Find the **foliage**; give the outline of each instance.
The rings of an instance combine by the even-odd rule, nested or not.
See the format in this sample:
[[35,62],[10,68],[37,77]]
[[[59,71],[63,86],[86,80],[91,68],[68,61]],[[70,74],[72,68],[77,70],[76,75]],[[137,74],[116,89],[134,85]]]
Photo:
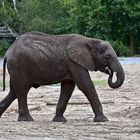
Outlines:
[[105,80],[95,80],[93,81],[94,85],[98,86],[103,87],[107,85],[107,81]]
[[93,1],[87,0],[76,0],[76,1],[70,12],[70,25],[72,29],[72,31],[76,31],[78,33],[89,36],[103,39],[108,40],[116,41],[117,40],[121,41],[124,45],[130,47],[132,53],[135,53],[135,47],[137,51],[140,46],[139,45],[140,40],[139,42],[140,24],[140,1],[136,0],[91,0]]
[[23,0],[19,3],[19,7],[18,7],[20,15],[21,15],[24,21],[24,32],[32,31],[32,30],[36,31],[45,32],[51,34],[56,34],[66,32],[66,28],[67,12],[65,7],[63,7],[62,2],[61,4],[59,0],[39,0]]
[[125,46],[122,42],[117,40],[118,41],[111,41],[111,44],[118,56],[132,56],[132,54],[128,47]]
[[0,21],[9,24],[16,31],[20,34],[20,19],[23,23],[23,32],[35,31],[39,31],[51,34],[73,33],[77,33],[88,36],[102,39],[114,42],[115,49],[119,55],[129,55],[129,49],[133,53],[140,53],[140,11],[140,0],[16,0],[16,4],[18,12],[18,14],[15,12],[12,0],[2,0],[0,3]]
[[138,45],[138,40],[137,42],[138,34],[140,31],[140,1],[136,0],[102,0],[103,5],[105,6],[108,12],[108,16],[111,23],[110,28],[111,26],[111,29],[112,39],[116,40],[116,39],[121,41],[124,42],[125,45],[129,45],[132,52],[133,53],[135,53],[135,45]]
[[4,56],[4,55],[6,51],[9,47],[9,46],[8,42],[4,39],[2,40],[0,40],[0,56]]
[[14,27],[15,31],[18,25],[18,19],[13,7],[13,6],[10,0],[2,0],[0,3],[0,22],[7,24],[9,24],[13,29]]

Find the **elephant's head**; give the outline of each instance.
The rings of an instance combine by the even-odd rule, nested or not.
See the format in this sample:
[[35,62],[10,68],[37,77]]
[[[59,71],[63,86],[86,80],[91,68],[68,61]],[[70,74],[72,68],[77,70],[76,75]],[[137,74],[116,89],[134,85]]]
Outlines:
[[[69,57],[70,57],[71,60],[79,64],[83,67],[88,70],[95,71],[100,71],[109,74],[108,83],[111,88],[116,88],[120,87],[123,83],[125,78],[124,71],[120,63],[117,58],[117,56],[114,50],[109,43],[109,42],[97,39],[88,38],[81,36],[75,36],[70,42],[66,49]],[[113,82],[113,74],[115,73],[117,78],[115,82]]]

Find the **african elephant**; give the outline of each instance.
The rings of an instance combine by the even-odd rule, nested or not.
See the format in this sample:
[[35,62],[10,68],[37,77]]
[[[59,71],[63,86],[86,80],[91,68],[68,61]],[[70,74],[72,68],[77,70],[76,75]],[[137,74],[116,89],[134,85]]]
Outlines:
[[[18,102],[18,110],[19,114],[18,121],[33,121],[33,119],[29,112],[27,102],[27,94],[30,88],[32,87],[36,88],[42,85],[46,85],[50,84],[61,83],[61,90],[59,100],[57,105],[55,117],[54,116],[53,121],[62,122],[67,121],[63,115],[65,109],[74,89],[75,85],[83,92],[89,101],[93,111],[95,115],[94,120],[96,122],[103,122],[108,121],[107,117],[104,115],[102,107],[96,91],[88,71],[100,71],[109,74],[108,83],[111,88],[116,88],[120,87],[123,83],[125,77],[123,69],[117,58],[117,56],[115,52],[109,43],[109,42],[97,39],[86,37],[76,34],[53,35],[49,35],[44,33],[36,32],[30,32],[20,36],[12,45],[5,54],[3,66],[3,70],[4,74],[3,79],[3,90],[5,90],[5,76],[6,62],[7,64],[7,68],[10,75],[10,91],[8,95],[0,102],[0,117],[11,103],[17,98]],[[112,81],[112,77],[115,72],[117,78],[115,82]]]

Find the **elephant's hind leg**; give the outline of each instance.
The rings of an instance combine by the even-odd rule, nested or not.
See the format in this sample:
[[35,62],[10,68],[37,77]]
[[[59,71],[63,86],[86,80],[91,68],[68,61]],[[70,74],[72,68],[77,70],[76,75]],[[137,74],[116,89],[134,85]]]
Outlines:
[[27,94],[21,93],[23,95],[18,96],[18,106],[19,114],[18,121],[33,121],[33,119],[29,112],[27,102]]
[[75,83],[72,81],[68,81],[66,82],[62,82],[61,85],[61,91],[59,99],[56,110],[56,114],[53,119],[54,122],[66,122],[66,120],[63,115],[64,111],[65,112],[67,104],[71,96],[75,86]]
[[4,112],[16,98],[17,98],[13,88],[11,84],[11,81],[10,84],[10,91],[6,97],[0,102],[0,118]]
[[[19,78],[15,79],[13,78],[11,81],[14,86],[13,86],[15,93],[17,97],[18,103],[18,112],[19,114],[18,121],[33,121],[33,119],[29,112],[27,102],[27,97],[28,91],[29,91],[31,87],[30,84],[26,81],[28,80],[23,79],[26,77],[24,75],[24,78],[18,79]],[[22,74],[21,77],[23,77]]]
[[29,112],[27,101],[27,95],[30,88],[31,87],[25,84],[21,83],[18,85],[17,85],[15,89],[17,89],[15,91],[17,96],[18,102],[18,110],[19,114],[18,121],[33,121],[33,119]]

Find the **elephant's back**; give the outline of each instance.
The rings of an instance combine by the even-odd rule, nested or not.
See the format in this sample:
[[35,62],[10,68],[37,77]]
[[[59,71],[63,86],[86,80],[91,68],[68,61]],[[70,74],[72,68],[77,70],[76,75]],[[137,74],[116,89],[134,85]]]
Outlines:
[[42,33],[36,32],[29,32],[31,33],[27,33],[19,37],[20,38],[16,40],[8,50],[6,54],[7,57],[20,57],[19,60],[22,56],[22,59],[25,58],[31,59],[33,61],[37,61],[37,59],[42,59],[46,60],[48,59],[54,61],[63,61],[61,60],[66,59],[65,42],[58,41],[56,38],[56,40],[50,35]]
[[[60,77],[59,74],[60,73],[65,73],[66,71],[65,67],[66,63],[67,57],[64,47],[62,46],[57,42],[52,40],[51,38],[46,41],[43,41],[45,40],[39,38],[36,39],[31,37],[31,39],[28,35],[24,35],[14,42],[14,43],[9,49],[6,54],[7,60],[8,71],[13,71],[13,70],[19,73],[23,72],[29,76],[27,77],[33,77],[36,79],[42,78],[40,79],[47,77],[49,81],[49,79],[55,79],[56,75],[54,75],[55,71],[58,71],[57,76]],[[39,72],[40,74],[40,75],[38,74]],[[48,75],[45,74],[47,73]],[[48,76],[49,74],[49,78]]]

